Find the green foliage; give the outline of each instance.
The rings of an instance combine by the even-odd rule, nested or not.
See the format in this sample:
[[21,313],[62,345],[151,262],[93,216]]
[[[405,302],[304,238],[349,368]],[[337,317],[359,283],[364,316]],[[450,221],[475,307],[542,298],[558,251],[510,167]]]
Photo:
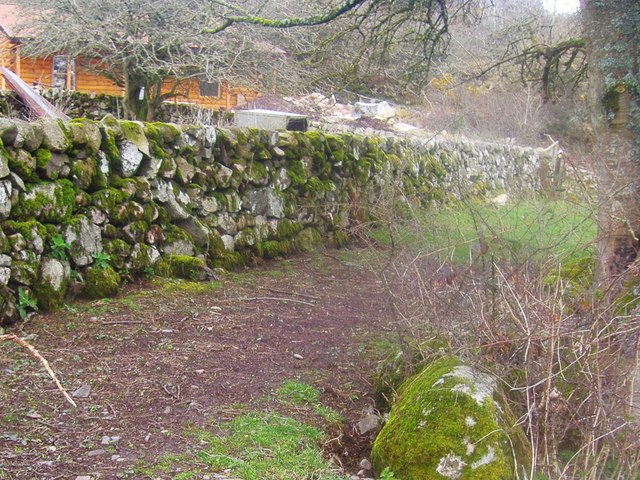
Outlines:
[[95,268],[100,269],[107,269],[110,265],[111,257],[108,253],[102,252],[97,253],[93,254],[93,264]]
[[50,239],[50,243],[51,255],[55,258],[61,260],[67,260],[67,252],[71,247],[71,245],[65,241],[62,235],[58,234]]
[[37,311],[38,309],[37,300],[31,296],[31,294],[29,290],[20,286],[18,289],[18,300],[17,307],[20,318],[22,319],[26,318],[30,311]]
[[379,480],[386,480],[397,479],[394,474],[392,470],[388,467],[387,467],[380,473]]

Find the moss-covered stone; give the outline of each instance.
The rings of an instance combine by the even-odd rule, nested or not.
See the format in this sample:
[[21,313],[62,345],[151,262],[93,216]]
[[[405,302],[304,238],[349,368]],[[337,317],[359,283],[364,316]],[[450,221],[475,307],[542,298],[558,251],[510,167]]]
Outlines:
[[249,264],[251,259],[250,255],[246,252],[239,252],[236,251],[232,252],[225,252],[221,258],[214,259],[212,262],[212,266],[215,268],[222,268],[229,271],[233,271],[243,267]]
[[35,218],[44,223],[61,223],[67,220],[71,217],[76,201],[76,192],[72,183],[69,180],[63,179],[55,182],[35,184],[27,186],[26,191],[20,194],[20,201],[12,210],[12,217],[18,219],[25,219]]
[[264,241],[258,244],[258,249],[257,251],[259,256],[271,259],[277,258],[284,257],[291,254],[294,250],[292,242],[288,240],[284,240],[280,241],[276,240],[267,240],[269,241]]
[[70,267],[67,261],[51,258],[43,258],[40,264],[38,282],[34,285],[33,292],[38,304],[41,309],[51,311],[60,309],[65,304],[65,297],[70,281]]
[[[507,406],[498,404],[498,388],[495,378],[464,365],[457,358],[445,357],[437,361],[406,381],[400,389],[397,403],[390,412],[389,419],[375,441],[371,457],[374,469],[378,474],[388,466],[398,478],[405,480],[438,480],[444,478],[464,480],[502,479],[507,480],[516,478],[514,456],[519,460],[518,465],[527,465],[527,459],[521,456],[527,449],[524,434],[513,426],[514,418],[509,418]],[[514,451],[511,445],[523,447]]]
[[198,280],[203,278],[205,268],[205,264],[202,259],[195,257],[183,255],[166,255],[156,264],[155,269],[156,273],[160,276],[169,277],[174,277],[192,280]]
[[92,194],[92,204],[107,213],[108,216],[112,215],[118,205],[119,206],[124,200],[124,196],[120,191],[114,188],[108,188],[96,192]]
[[322,243],[323,238],[321,234],[318,229],[314,228],[307,228],[303,230],[294,238],[293,243],[296,250],[302,252],[310,252],[316,250]]
[[96,299],[111,297],[115,296],[119,292],[121,279],[119,274],[109,265],[105,268],[95,267],[90,267],[83,273],[84,281],[84,295],[89,298]]

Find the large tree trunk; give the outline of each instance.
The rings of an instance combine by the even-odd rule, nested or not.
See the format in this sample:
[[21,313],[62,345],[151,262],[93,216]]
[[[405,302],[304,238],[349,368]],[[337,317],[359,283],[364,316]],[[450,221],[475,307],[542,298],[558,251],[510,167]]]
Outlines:
[[123,106],[125,117],[130,120],[145,120],[147,115],[148,103],[148,93],[146,90],[147,82],[147,78],[139,73],[129,65],[125,63],[124,84],[124,90]]
[[581,0],[583,10],[589,73],[589,97],[595,140],[594,159],[600,194],[599,235],[598,239],[599,281],[603,286],[619,277],[638,256],[640,228],[640,155],[638,142],[640,135],[640,74],[638,68],[638,56],[640,52],[640,2],[636,0]]

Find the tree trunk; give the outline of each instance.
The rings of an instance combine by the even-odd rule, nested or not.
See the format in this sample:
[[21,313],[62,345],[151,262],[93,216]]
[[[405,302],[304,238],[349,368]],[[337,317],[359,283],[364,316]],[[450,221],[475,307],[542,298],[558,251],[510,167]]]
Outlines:
[[600,199],[598,250],[598,273],[600,285],[606,285],[618,278],[638,256],[640,228],[640,155],[638,141],[640,137],[640,74],[638,68],[638,56],[640,52],[640,2],[636,0],[581,0],[583,10],[589,72],[589,90],[588,95],[595,138],[594,160]]
[[148,93],[146,90],[147,79],[134,70],[129,65],[125,65],[123,106],[125,117],[130,120],[145,120],[147,115],[148,103]]

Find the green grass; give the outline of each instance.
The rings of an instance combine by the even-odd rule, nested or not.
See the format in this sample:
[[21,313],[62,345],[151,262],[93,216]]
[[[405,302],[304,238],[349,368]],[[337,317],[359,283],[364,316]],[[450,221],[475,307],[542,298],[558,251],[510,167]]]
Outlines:
[[[594,212],[587,206],[561,200],[525,199],[511,205],[501,206],[480,203],[456,204],[427,211],[410,228],[405,226],[396,230],[394,240],[399,244],[438,253],[440,257],[448,257],[456,263],[469,263],[472,258],[473,245],[478,241],[478,230],[481,229],[490,247],[489,252],[496,258],[518,262],[533,258],[540,260],[552,256],[565,259],[585,256],[585,250],[591,250],[591,245],[597,233]],[[385,245],[390,243],[389,231],[381,230],[374,233],[374,238]]]
[[317,389],[307,384],[294,380],[288,380],[274,393],[279,403],[286,405],[309,409],[314,413],[330,423],[339,423],[343,421],[342,416],[336,411],[321,404],[319,397],[320,393]]
[[312,426],[306,425],[295,420],[275,413],[251,413],[236,417],[234,420],[220,426],[227,434],[220,436],[207,432],[197,432],[198,439],[208,445],[198,453],[199,460],[217,470],[229,470],[232,475],[247,480],[284,480],[310,478],[321,480],[339,480],[343,478],[336,475],[327,461],[323,456],[318,446],[324,437],[321,431]]

